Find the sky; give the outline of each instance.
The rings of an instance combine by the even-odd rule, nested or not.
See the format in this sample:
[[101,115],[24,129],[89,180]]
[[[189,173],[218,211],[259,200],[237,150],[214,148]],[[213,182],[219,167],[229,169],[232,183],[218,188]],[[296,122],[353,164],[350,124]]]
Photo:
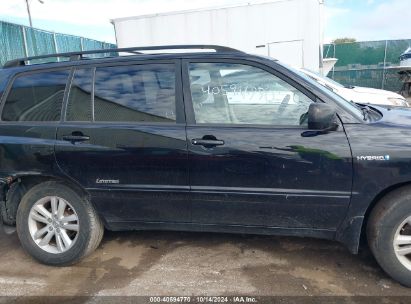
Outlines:
[[324,35],[325,41],[329,42],[336,38],[347,37],[355,38],[359,41],[397,39],[411,39],[411,29],[409,21],[409,17],[411,17],[411,0],[325,0],[326,6],[326,26]]
[[[193,9],[197,8],[255,2],[257,0],[43,0],[44,5],[37,0],[29,0],[33,19],[33,26],[41,29],[86,37],[108,42],[115,42],[114,28],[109,20],[115,18],[171,11]],[[325,0],[325,19],[326,23],[324,35],[325,42],[329,42],[336,38],[347,37],[355,38],[360,41],[369,40],[402,39],[411,39],[411,27],[406,19],[411,13],[410,0]],[[0,20],[28,25],[28,21],[25,0],[0,0]]]

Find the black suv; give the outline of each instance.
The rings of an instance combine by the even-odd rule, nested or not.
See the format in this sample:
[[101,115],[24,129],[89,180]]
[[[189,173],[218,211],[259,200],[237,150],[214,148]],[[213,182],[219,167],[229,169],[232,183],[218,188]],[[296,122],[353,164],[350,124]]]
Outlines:
[[[60,54],[9,61],[0,71],[1,120],[0,133],[1,214],[5,225],[17,224],[17,232],[23,247],[40,262],[53,265],[67,265],[78,261],[97,247],[103,235],[104,228],[111,230],[182,230],[303,236],[330,239],[343,243],[352,253],[357,253],[361,237],[366,238],[376,258],[384,270],[404,285],[411,286],[411,111],[407,109],[390,109],[357,105],[343,99],[300,73],[272,59],[248,54],[227,47],[198,45],[120,49]],[[53,57],[60,62],[44,62]],[[183,49],[189,52],[169,52]]]

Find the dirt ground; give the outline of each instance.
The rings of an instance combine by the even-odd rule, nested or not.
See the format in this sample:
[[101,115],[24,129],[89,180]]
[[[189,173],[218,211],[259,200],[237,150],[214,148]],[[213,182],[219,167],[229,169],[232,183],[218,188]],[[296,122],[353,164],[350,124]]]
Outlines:
[[302,238],[199,233],[167,232],[106,232],[103,242],[96,252],[75,266],[62,268],[44,266],[35,261],[22,250],[16,233],[6,234],[0,228],[0,296],[42,296],[46,295],[71,296],[127,296],[142,295],[146,296],[238,295],[263,296],[411,296],[411,289],[405,288],[391,280],[379,267],[366,248],[357,256],[350,254],[342,245],[330,241]]

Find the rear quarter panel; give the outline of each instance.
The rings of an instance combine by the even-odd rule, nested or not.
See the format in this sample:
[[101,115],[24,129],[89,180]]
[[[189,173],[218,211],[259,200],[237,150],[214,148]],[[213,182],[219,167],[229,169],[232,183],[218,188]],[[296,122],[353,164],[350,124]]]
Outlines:
[[[57,126],[57,122],[46,123],[42,122],[12,122],[0,121],[0,178],[4,178],[25,175],[35,175],[40,174],[49,175],[54,171],[55,167],[54,148]],[[4,103],[6,98],[5,94],[14,75],[19,72],[24,70],[24,68],[12,68],[10,69],[0,69],[0,95],[1,107]]]
[[54,151],[56,128],[56,124],[44,124],[40,125],[26,124],[20,124],[0,122],[0,177],[5,178],[10,176],[33,175],[52,175],[52,172],[57,172]]

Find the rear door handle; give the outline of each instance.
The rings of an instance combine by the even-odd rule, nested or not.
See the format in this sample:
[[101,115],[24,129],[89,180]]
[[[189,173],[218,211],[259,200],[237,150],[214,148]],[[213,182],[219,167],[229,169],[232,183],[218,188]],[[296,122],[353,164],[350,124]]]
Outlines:
[[81,142],[90,140],[90,136],[82,135],[65,135],[61,138],[63,138],[63,140],[73,142]]
[[221,146],[224,145],[224,141],[220,140],[202,139],[192,139],[192,144],[194,145],[198,145],[202,146],[207,147]]

